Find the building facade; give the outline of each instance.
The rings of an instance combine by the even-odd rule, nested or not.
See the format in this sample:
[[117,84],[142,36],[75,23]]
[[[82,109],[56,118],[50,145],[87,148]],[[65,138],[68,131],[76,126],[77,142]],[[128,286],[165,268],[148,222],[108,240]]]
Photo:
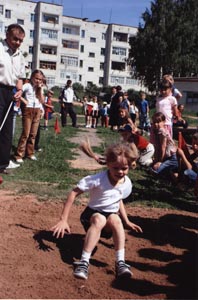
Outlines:
[[137,33],[137,28],[115,24],[108,24],[102,23],[98,20],[90,21],[86,18],[82,19],[63,15],[63,6],[51,3],[26,1],[20,0],[0,0],[0,38],[5,38],[5,33],[8,26],[12,23],[18,23],[25,29],[26,35],[24,42],[21,47],[29,69],[27,69],[27,78],[33,69],[41,69],[44,73],[47,79],[47,83],[49,87],[56,86],[64,86],[67,79],[80,83],[85,87],[91,83],[101,87],[106,86],[121,85],[125,90],[132,89],[138,91],[144,88],[138,80],[132,78],[132,71],[128,61],[129,51],[130,47],[129,42],[129,38]]

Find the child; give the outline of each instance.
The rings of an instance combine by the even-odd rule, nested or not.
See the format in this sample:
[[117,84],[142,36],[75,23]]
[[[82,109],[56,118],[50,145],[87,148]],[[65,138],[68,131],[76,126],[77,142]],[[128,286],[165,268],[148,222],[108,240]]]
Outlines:
[[44,107],[45,112],[44,115],[44,129],[47,130],[48,124],[48,119],[49,121],[52,117],[52,113],[54,112],[54,106],[52,104],[52,98],[53,94],[54,94],[52,90],[48,90],[47,92],[47,96],[45,100]]
[[178,171],[178,163],[177,154],[176,156],[177,149],[174,142],[171,137],[169,132],[166,127],[166,120],[165,115],[160,112],[158,112],[153,115],[152,119],[153,123],[153,142],[155,149],[154,159],[154,163],[152,167],[152,171],[157,174],[161,174],[165,172],[172,172]]
[[91,128],[92,124],[92,117],[93,105],[93,101],[91,100],[87,100],[87,102],[85,104],[85,115],[86,123],[85,127],[87,128]]
[[130,102],[129,110],[130,116],[135,126],[136,121],[137,117],[138,119],[139,111],[136,105],[135,106],[135,102],[136,101],[132,100]]
[[121,100],[122,98],[120,105],[120,107],[125,109],[129,111],[130,101],[129,103],[128,97],[128,93],[126,92],[124,92],[123,96],[120,97],[122,97]]
[[149,105],[147,100],[146,99],[146,93],[144,92],[140,92],[140,96],[139,107],[138,106],[139,112],[139,128],[143,131],[141,132],[145,131],[149,134],[151,126],[150,122],[149,113]]
[[184,166],[184,175],[188,177],[187,178],[195,184],[195,183],[197,179],[198,169],[198,161],[195,160],[198,158],[198,132],[194,134],[192,138],[192,149],[193,151],[187,158],[183,150],[178,147],[177,153],[181,159],[182,163]]
[[125,125],[124,127],[119,129],[119,131],[124,141],[130,144],[133,143],[135,144],[139,152],[139,156],[138,161],[140,165],[149,167],[153,162],[153,157],[155,150],[153,144],[149,143],[147,139],[140,135],[137,131],[135,132],[133,131],[131,126],[129,125]]
[[19,140],[18,145],[15,156],[15,160],[19,163],[23,163],[23,158],[25,155],[30,159],[34,161],[37,159],[34,154],[35,138],[37,133],[40,120],[41,112],[40,107],[40,103],[44,104],[44,97],[42,89],[45,79],[43,72],[39,70],[36,70],[31,73],[30,83],[24,83],[23,88],[24,97],[29,102],[22,109],[22,125],[23,127],[21,136]]
[[81,222],[86,232],[82,255],[80,262],[76,263],[76,267],[74,271],[74,276],[78,278],[87,279],[88,277],[89,260],[94,249],[101,236],[109,238],[112,236],[114,241],[116,254],[116,275],[118,278],[125,277],[131,277],[132,273],[126,263],[125,265],[125,235],[122,220],[127,227],[127,228],[135,230],[137,232],[142,232],[142,229],[137,225],[129,221],[124,206],[122,199],[123,199],[130,195],[132,187],[132,183],[127,175],[131,164],[136,158],[133,151],[128,146],[120,144],[112,145],[106,150],[106,161],[108,169],[94,175],[87,176],[80,180],[76,187],[69,193],[59,222],[52,228],[54,236],[63,237],[65,232],[70,233],[70,228],[68,223],[68,219],[71,207],[76,197],[83,193],[89,191],[90,195],[90,199],[88,205],[81,215]]
[[173,76],[169,74],[165,74],[163,77],[163,80],[165,80],[169,81],[172,86],[172,94],[177,100],[177,101],[181,100],[179,99],[183,97],[182,96],[181,92],[174,86],[174,80]]
[[103,102],[103,107],[100,108],[101,124],[102,128],[103,127],[105,126],[107,129],[109,121],[108,108],[107,102]]
[[173,126],[177,127],[181,127],[180,126],[184,128],[187,128],[188,127],[188,123],[184,118],[183,120],[182,114],[184,110],[184,106],[183,104],[179,104],[177,107],[177,115],[173,117]]
[[160,95],[156,100],[156,112],[160,112],[165,115],[165,126],[169,133],[172,138],[172,122],[174,114],[176,117],[177,113],[177,101],[175,97],[173,96],[172,95],[172,86],[170,82],[166,80],[163,80],[160,84]]
[[124,108],[120,108],[119,111],[119,127],[123,127],[128,124],[129,125],[134,129],[132,130],[135,130],[135,126],[131,118],[130,117],[129,112],[128,110]]
[[93,96],[93,103],[92,118],[92,128],[96,128],[97,126],[98,119],[99,115],[99,108],[97,96]]

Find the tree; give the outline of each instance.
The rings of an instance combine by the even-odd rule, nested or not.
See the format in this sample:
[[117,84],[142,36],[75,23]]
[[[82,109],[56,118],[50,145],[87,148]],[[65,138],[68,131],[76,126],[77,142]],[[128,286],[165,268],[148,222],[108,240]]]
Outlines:
[[150,91],[154,91],[158,88],[158,84],[163,74],[170,73],[174,76],[194,76],[198,74],[198,33],[196,29],[198,26],[198,4],[197,0],[156,0],[151,3],[151,8],[146,10],[142,15],[144,25],[140,24],[139,26],[137,35],[130,39],[130,43],[131,47],[130,52],[130,57],[135,76],[143,81]]

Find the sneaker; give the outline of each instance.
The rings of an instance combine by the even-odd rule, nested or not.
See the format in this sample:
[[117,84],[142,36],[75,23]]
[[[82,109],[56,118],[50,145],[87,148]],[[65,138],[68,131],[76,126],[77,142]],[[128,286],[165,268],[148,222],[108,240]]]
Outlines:
[[19,164],[15,164],[13,161],[9,161],[9,165],[5,168],[8,169],[12,169],[20,167],[20,165]]
[[88,277],[88,273],[89,263],[86,261],[79,261],[81,262],[76,262],[74,263],[75,267],[74,274],[75,277],[83,279],[87,279]]
[[42,148],[38,148],[36,149],[35,150],[35,151],[40,152],[44,151],[43,150]]
[[31,160],[36,161],[37,160],[36,156],[32,155],[32,156],[28,158]]
[[117,262],[116,265],[116,277],[119,278],[129,278],[133,275],[131,271],[130,270],[130,266],[125,263],[125,262],[121,260]]
[[20,158],[15,160],[17,161],[15,162],[19,163],[19,164],[24,162],[22,158]]

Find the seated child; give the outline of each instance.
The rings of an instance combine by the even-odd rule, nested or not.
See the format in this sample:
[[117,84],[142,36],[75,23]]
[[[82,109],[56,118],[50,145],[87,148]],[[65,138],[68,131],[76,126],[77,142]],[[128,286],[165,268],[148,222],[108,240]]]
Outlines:
[[143,166],[150,166],[153,162],[153,157],[155,150],[153,144],[150,143],[146,138],[141,135],[136,131],[133,131],[132,127],[130,125],[126,125],[118,130],[120,132],[122,136],[124,141],[130,144],[133,143],[135,144],[138,150],[139,154],[138,163]]
[[177,112],[176,116],[173,117],[173,126],[177,127],[181,127],[180,126],[184,128],[187,128],[188,126],[188,122],[182,117],[183,109],[184,111],[184,106],[183,104],[179,104],[177,107]]
[[198,132],[194,134],[192,138],[192,147],[193,153],[189,154],[189,157],[187,157],[182,149],[178,148],[177,153],[181,159],[182,163],[182,164],[184,167],[184,174],[194,185],[197,179],[198,169],[198,161],[195,160],[198,158]]
[[153,115],[152,119],[153,123],[153,132],[152,139],[153,137],[152,143],[154,144],[155,150],[154,159],[154,163],[152,167],[152,171],[157,174],[160,174],[169,173],[173,174],[178,172],[178,161],[176,153],[177,152],[177,148],[173,140],[170,135],[170,133],[165,124],[166,118],[164,114],[160,112],[158,112]]

